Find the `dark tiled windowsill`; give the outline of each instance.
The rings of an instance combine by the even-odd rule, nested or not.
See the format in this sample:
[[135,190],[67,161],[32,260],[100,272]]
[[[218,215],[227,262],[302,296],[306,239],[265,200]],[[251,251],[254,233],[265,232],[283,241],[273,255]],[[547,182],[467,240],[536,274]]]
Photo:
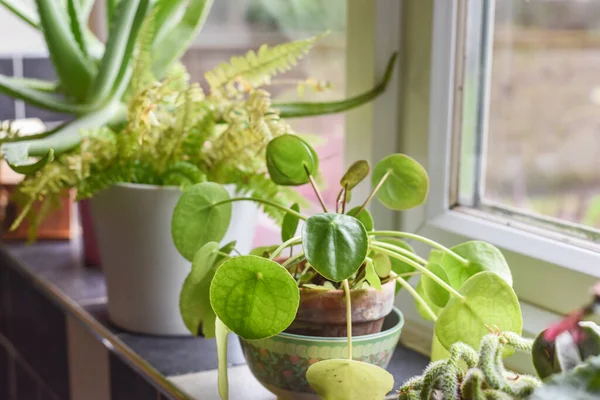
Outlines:
[[[9,264],[12,269],[17,269],[52,300],[68,315],[75,316],[97,337],[118,344],[110,349],[111,379],[117,381],[121,378],[113,375],[113,366],[119,364],[114,369],[132,371],[141,378],[136,380],[136,386],[143,386],[149,383],[169,398],[187,398],[166,379],[169,377],[217,369],[215,340],[187,337],[160,337],[140,335],[126,332],[110,324],[106,315],[105,301],[106,291],[102,271],[82,267],[79,241],[67,242],[60,242],[42,242],[29,246],[18,244],[9,244],[0,249],[0,267]],[[411,350],[398,346],[388,370],[394,375],[397,386],[409,377],[421,372],[428,362],[425,357]],[[230,365],[236,365],[245,363],[240,351],[230,350]],[[120,399],[123,394],[116,395],[113,391],[112,399]],[[144,387],[136,389],[142,391],[151,389]],[[0,364],[4,356],[0,350]],[[238,341],[231,341],[234,347]],[[0,328],[4,322],[0,320]]]

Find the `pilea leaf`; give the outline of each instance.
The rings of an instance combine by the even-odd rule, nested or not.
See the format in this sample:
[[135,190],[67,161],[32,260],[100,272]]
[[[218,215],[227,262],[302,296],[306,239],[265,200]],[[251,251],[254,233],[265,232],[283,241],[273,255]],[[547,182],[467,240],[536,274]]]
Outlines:
[[[512,277],[510,269],[502,253],[495,247],[488,243],[480,241],[471,241],[456,245],[450,249],[468,261],[466,265],[461,262],[447,253],[435,250],[430,253],[429,263],[439,264],[445,273],[440,276],[449,284],[455,289],[459,289],[466,280],[480,272],[489,271],[495,273],[512,286]],[[431,300],[436,301],[438,305],[443,304],[443,300],[447,297],[447,291],[437,284],[430,284],[433,282],[428,282],[429,286],[425,287]],[[423,277],[425,282],[430,278]]]
[[377,193],[378,198],[382,204],[391,209],[398,210],[406,210],[417,206],[425,202],[429,187],[429,182],[427,174],[423,167],[415,160],[403,154],[393,154],[379,161],[373,170],[372,179],[373,186],[377,185],[389,171],[389,175]]
[[277,185],[291,185],[293,186],[302,185],[309,182],[308,174],[313,175],[318,171],[318,158],[314,149],[298,136],[289,134],[284,134],[270,141],[267,147],[266,154],[267,168],[271,178]]
[[284,267],[274,261],[255,256],[238,256],[225,261],[217,270],[213,279],[210,291],[210,299],[212,307],[216,314],[230,330],[247,340],[268,338],[285,330],[291,323],[295,317],[299,303],[299,292],[294,279]]
[[380,278],[385,278],[389,276],[392,269],[392,265],[390,259],[387,255],[381,254],[376,254],[372,257],[375,271]]
[[222,185],[211,182],[204,182],[190,187],[182,194],[175,207],[171,223],[171,232],[174,244],[183,257],[191,261],[200,247],[211,241],[219,242],[224,236],[227,231],[231,218],[231,202],[214,206],[218,203],[229,200],[229,195]]
[[360,267],[367,256],[369,241],[365,227],[356,218],[342,214],[325,213],[315,215],[307,219],[302,230],[302,243],[305,256],[312,267],[320,274],[331,281],[339,282],[352,276]]
[[364,225],[366,230],[371,232],[374,228],[374,224],[373,219],[371,214],[367,209],[363,209],[359,214],[356,214],[362,206],[357,206],[348,211],[347,214],[356,218]]
[[[398,260],[394,258],[390,258],[392,265],[392,269],[395,273],[399,275],[414,272],[415,268],[408,264],[402,261]],[[410,252],[414,253],[414,249],[409,244],[404,241],[400,239],[394,238],[379,238],[378,240],[382,242],[394,245]]]
[[[441,313],[442,309],[434,304],[428,297],[423,287],[422,281],[420,280],[416,287],[416,291],[424,300],[434,313],[437,317]],[[415,306],[420,316],[424,319],[430,321],[434,321],[429,315],[424,309],[419,302],[415,301]]]
[[504,280],[494,273],[490,272],[480,272],[467,280],[458,291],[465,298],[452,297],[446,306],[441,312],[435,326],[435,332],[439,340],[445,348],[449,349],[451,345],[457,342],[462,342],[474,348],[478,347],[481,340],[489,332],[485,325],[496,326],[502,331],[509,331],[521,335],[523,323],[519,302],[516,295],[510,286]]
[[[281,234],[282,241],[284,242],[294,237],[298,226],[299,220],[298,216],[288,213],[286,213],[282,221]],[[290,208],[294,211],[299,212],[300,211],[300,207],[298,203],[294,203]]]
[[383,400],[388,392],[392,390],[394,383],[393,376],[385,370],[377,366],[353,360],[334,359],[319,362],[314,364],[307,370],[306,377],[308,382],[322,400]]
[[370,171],[370,167],[368,161],[364,160],[358,160],[351,165],[341,179],[340,185],[348,191],[352,190],[358,184],[367,177]]
[[275,245],[270,245],[268,246],[260,246],[255,248],[250,251],[250,255],[254,255],[256,256],[268,258],[273,251],[279,246]]
[[[423,275],[421,279],[423,283],[423,287],[428,297],[436,306],[440,307],[444,307],[449,300],[449,292],[443,288],[431,278],[425,275]],[[449,283],[448,277],[445,271],[439,264],[435,263],[429,262],[426,267],[428,269],[445,282]]]
[[222,400],[228,400],[228,373],[227,369],[228,365],[227,360],[227,343],[229,331],[227,327],[220,319],[216,318],[215,327],[217,349],[218,365],[218,391]]
[[[215,272],[214,268],[219,248],[219,244],[215,242],[209,242],[200,248],[194,257],[192,264],[192,269],[185,280],[180,294],[179,305],[181,316],[188,330],[194,335],[198,335],[200,325],[204,320],[210,320],[213,314],[211,309],[209,296],[210,282]],[[210,331],[204,332],[205,325],[203,323],[203,334],[210,337]]]
[[370,285],[377,290],[380,291],[382,290],[382,287],[380,279],[375,270],[372,260],[368,259],[366,260],[365,271],[365,278]]
[[450,249],[470,262],[466,265],[463,265],[455,258],[446,253],[443,254],[442,259],[438,262],[445,270],[451,286],[456,289],[460,288],[463,283],[468,279],[479,272],[488,271],[492,272],[499,276],[510,286],[512,286],[512,277],[510,269],[502,253],[494,246],[488,243],[480,241],[471,241],[456,245]]

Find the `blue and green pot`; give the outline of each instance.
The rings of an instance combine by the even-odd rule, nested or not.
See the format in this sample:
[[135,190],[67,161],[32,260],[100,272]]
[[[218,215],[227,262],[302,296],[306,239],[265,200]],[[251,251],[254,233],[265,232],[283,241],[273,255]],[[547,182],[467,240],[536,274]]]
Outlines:
[[[307,382],[305,377],[307,369],[316,362],[328,359],[345,358],[347,351],[347,337],[322,337],[301,335],[285,332],[267,339],[247,341],[240,339],[245,358],[250,369],[259,382],[281,400],[314,400],[318,398]],[[392,312],[386,316],[381,331],[373,334],[353,337],[352,343],[354,359],[386,368],[390,361],[399,340],[404,321],[403,315],[397,308],[393,308]]]

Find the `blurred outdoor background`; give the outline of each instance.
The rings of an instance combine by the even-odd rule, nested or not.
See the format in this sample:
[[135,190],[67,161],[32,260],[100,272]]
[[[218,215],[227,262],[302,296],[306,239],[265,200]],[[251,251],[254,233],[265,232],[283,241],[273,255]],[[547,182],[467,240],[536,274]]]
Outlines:
[[496,0],[489,119],[483,199],[542,215],[600,228],[600,0]]

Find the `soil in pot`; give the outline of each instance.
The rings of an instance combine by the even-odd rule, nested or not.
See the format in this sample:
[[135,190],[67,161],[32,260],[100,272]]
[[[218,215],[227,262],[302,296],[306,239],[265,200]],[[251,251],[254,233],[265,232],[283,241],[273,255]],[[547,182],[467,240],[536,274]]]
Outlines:
[[[327,291],[307,288],[300,288],[300,305],[295,320],[285,332],[301,335],[324,337],[347,337],[346,320],[346,304],[343,290],[331,290]],[[373,288],[351,290],[352,316],[352,332],[353,336],[367,335],[377,333],[381,331],[385,317],[392,311],[395,297],[395,281],[390,281],[382,285],[381,292]]]

